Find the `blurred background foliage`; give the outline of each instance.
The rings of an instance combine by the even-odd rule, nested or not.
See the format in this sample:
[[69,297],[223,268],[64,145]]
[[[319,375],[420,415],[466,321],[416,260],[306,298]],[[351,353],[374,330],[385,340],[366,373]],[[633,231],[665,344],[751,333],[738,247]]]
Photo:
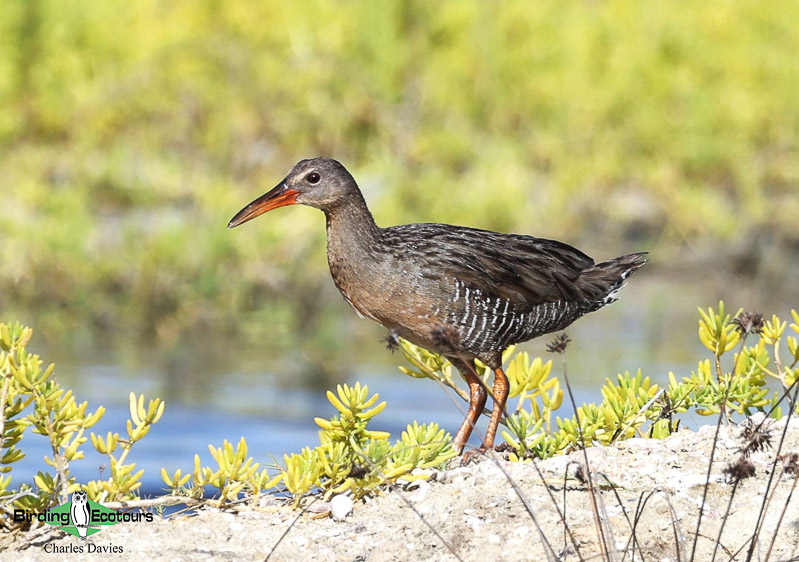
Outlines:
[[[339,159],[355,174],[380,225],[433,220],[563,239],[599,258],[645,249],[652,251],[652,273],[724,264],[732,275],[755,274],[766,264],[795,262],[799,243],[799,103],[799,4],[790,1],[681,3],[658,0],[646,2],[406,2],[149,1],[4,0],[0,30],[0,312],[36,326],[42,338],[96,330],[101,336],[180,349],[180,341],[193,340],[193,351],[172,360],[203,362],[212,348],[243,341],[275,351],[275,357],[301,353],[316,373],[335,369],[342,352],[336,343],[356,322],[328,279],[322,218],[315,210],[281,210],[231,233],[224,226],[239,208],[278,182],[297,159],[324,154]],[[139,343],[130,343],[131,354],[141,354]]]

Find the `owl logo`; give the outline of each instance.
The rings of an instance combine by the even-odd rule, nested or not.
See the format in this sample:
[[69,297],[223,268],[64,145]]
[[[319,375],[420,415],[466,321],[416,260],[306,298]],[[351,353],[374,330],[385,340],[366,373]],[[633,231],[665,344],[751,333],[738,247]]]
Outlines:
[[84,491],[77,491],[73,493],[70,514],[72,523],[78,531],[80,537],[84,539],[86,538],[90,521],[90,514],[87,493]]

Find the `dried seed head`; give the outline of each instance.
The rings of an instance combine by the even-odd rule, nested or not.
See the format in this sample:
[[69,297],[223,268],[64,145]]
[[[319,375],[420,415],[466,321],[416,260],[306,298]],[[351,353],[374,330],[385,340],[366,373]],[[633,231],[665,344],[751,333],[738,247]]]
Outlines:
[[366,476],[369,472],[369,467],[365,465],[361,465],[353,464],[349,473],[347,477],[356,478],[362,478]]
[[585,484],[588,480],[584,464],[578,463],[575,469],[574,475],[577,480],[582,483]]
[[779,456],[778,459],[782,462],[784,471],[789,474],[795,475],[799,475],[799,453],[795,452],[791,452]]
[[744,444],[739,451],[744,457],[748,457],[755,452],[771,448],[772,444],[772,430],[768,421],[761,423],[757,423],[748,418],[741,425],[741,437],[744,441]]
[[754,333],[759,334],[761,333],[764,326],[763,314],[751,312],[743,312],[737,316],[731,322],[742,335],[746,335]]
[[566,334],[560,334],[554,338],[551,342],[547,344],[546,348],[548,352],[553,353],[564,353],[567,347],[571,340]]
[[729,464],[723,469],[723,473],[732,481],[737,481],[754,476],[755,472],[755,466],[748,460],[742,457],[735,462]]
[[387,347],[392,353],[398,349],[399,345],[399,333],[395,330],[390,330],[386,336],[384,340],[386,343]]

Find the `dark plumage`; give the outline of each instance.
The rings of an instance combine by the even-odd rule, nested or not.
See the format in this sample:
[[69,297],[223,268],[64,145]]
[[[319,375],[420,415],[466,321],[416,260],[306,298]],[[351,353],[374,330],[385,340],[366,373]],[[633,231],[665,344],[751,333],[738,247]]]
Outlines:
[[271,209],[295,203],[321,208],[327,218],[328,260],[333,281],[346,300],[356,311],[388,328],[390,332],[416,344],[443,354],[460,370],[469,385],[471,396],[469,412],[456,437],[456,446],[462,450],[486,402],[486,391],[475,372],[474,359],[479,359],[495,371],[494,406],[482,448],[490,448],[507,398],[508,383],[501,364],[501,352],[510,345],[563,329],[579,317],[614,301],[626,278],[646,262],[644,253],[629,254],[597,264],[588,256],[563,242],[513,234],[502,234],[484,230],[440,224],[412,224],[383,228],[377,227],[353,178],[338,161],[322,158],[300,161],[277,187],[249,204],[230,221],[230,229]]

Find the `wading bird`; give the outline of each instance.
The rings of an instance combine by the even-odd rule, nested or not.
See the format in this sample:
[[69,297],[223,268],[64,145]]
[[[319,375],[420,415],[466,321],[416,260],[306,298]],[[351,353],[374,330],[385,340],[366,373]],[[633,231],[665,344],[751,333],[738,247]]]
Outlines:
[[504,234],[466,227],[441,224],[411,224],[382,228],[377,226],[353,177],[338,161],[323,158],[301,160],[277,186],[249,204],[233,217],[227,228],[233,228],[272,209],[298,203],[320,209],[326,215],[328,261],[332,279],[346,301],[362,316],[370,318],[388,329],[391,334],[443,355],[460,371],[470,388],[470,402],[467,414],[456,435],[454,445],[461,453],[486,402],[487,392],[475,369],[476,358],[494,370],[493,408],[480,451],[492,448],[510,387],[502,366],[502,352],[510,345],[563,329],[578,318],[615,301],[627,277],[645,263],[645,253],[633,253],[598,263],[582,252],[562,242],[524,235]]

